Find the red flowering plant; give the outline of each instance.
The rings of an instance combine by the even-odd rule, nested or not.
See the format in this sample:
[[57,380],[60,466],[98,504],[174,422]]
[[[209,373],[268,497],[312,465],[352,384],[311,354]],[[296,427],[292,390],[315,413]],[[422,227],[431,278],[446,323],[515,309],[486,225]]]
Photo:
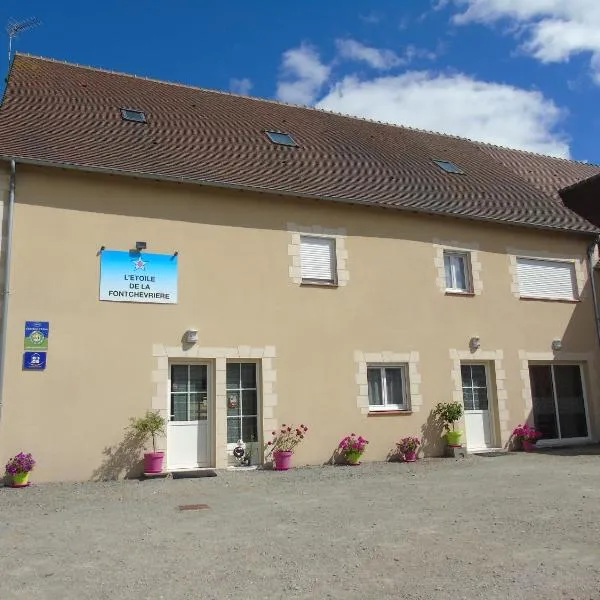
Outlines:
[[21,452],[8,461],[5,467],[7,475],[15,475],[25,473],[32,471],[36,463],[31,454]]
[[538,439],[542,438],[542,433],[531,426],[527,424],[522,424],[524,425],[519,425],[513,430],[512,435],[516,440],[521,441],[527,441],[532,443],[536,443]]
[[362,455],[366,449],[366,445],[370,442],[361,436],[357,436],[354,432],[341,440],[338,446],[339,450],[346,456],[349,454],[355,454]]
[[421,440],[417,437],[413,436],[403,437],[400,441],[399,440],[396,444],[400,453],[404,454],[416,452],[418,447],[421,445]]
[[267,456],[275,452],[293,452],[297,445],[301,443],[308,431],[308,427],[303,424],[296,427],[283,424],[279,432],[275,431],[272,432],[273,438],[272,440],[267,442],[268,451]]

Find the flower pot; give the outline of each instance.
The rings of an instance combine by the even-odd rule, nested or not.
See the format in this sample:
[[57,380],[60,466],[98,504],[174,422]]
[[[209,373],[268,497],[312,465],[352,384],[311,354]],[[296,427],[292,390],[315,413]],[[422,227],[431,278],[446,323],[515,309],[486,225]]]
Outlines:
[[415,462],[417,459],[417,455],[416,451],[413,451],[409,452],[405,452],[404,455],[404,462]]
[[360,459],[362,455],[362,452],[356,451],[348,451],[344,454],[347,464],[357,466],[355,465],[360,465]]
[[161,452],[152,452],[144,454],[144,473],[153,473],[151,474],[161,473],[163,469],[164,452],[160,451]]
[[522,447],[525,452],[532,452],[536,450],[536,442],[529,441],[524,439],[523,441],[522,439]]
[[447,442],[448,446],[453,447],[461,447],[461,443],[462,431],[449,431],[446,435]]
[[16,473],[12,475],[12,481],[11,486],[16,488],[21,487],[26,487],[29,485],[28,481],[29,475],[29,471],[24,473]]
[[291,464],[293,452],[289,451],[273,451],[274,470],[283,471],[291,469]]

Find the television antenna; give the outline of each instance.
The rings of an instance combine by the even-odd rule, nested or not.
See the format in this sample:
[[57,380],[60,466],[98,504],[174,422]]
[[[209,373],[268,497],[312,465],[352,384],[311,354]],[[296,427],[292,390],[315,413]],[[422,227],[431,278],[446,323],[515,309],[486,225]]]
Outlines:
[[19,21],[11,18],[6,25],[6,30],[9,36],[8,55],[9,68],[11,63],[13,41],[20,34],[28,30],[38,26],[42,23],[35,17]]

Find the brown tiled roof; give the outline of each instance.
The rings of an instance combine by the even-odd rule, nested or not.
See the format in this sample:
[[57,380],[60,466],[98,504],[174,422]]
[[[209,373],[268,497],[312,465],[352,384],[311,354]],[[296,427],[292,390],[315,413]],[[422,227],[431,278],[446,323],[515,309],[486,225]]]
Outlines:
[[[16,55],[0,112],[0,156],[44,163],[137,174],[340,201],[540,227],[586,232],[596,231],[593,226],[563,205],[557,190],[600,172],[600,167],[487,145],[449,136],[353,118],[322,111],[141,78],[24,55]],[[293,148],[272,144],[264,134],[264,129],[291,132],[300,147]],[[122,121],[120,107],[143,109],[149,121],[145,124]],[[454,162],[464,170],[464,175],[448,174],[431,161],[433,157]]]

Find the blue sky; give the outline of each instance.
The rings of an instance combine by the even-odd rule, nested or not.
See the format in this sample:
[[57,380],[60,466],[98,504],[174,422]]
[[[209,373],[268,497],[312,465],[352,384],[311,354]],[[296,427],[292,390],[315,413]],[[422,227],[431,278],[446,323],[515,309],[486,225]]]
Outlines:
[[105,0],[101,2],[22,0],[2,3],[0,14],[4,21],[37,16],[44,24],[17,39],[17,50],[62,60],[173,81],[323,107],[335,111],[444,132],[520,148],[600,163],[600,112],[600,1],[591,0],[319,0],[288,2],[233,0],[124,3],[120,0]]

